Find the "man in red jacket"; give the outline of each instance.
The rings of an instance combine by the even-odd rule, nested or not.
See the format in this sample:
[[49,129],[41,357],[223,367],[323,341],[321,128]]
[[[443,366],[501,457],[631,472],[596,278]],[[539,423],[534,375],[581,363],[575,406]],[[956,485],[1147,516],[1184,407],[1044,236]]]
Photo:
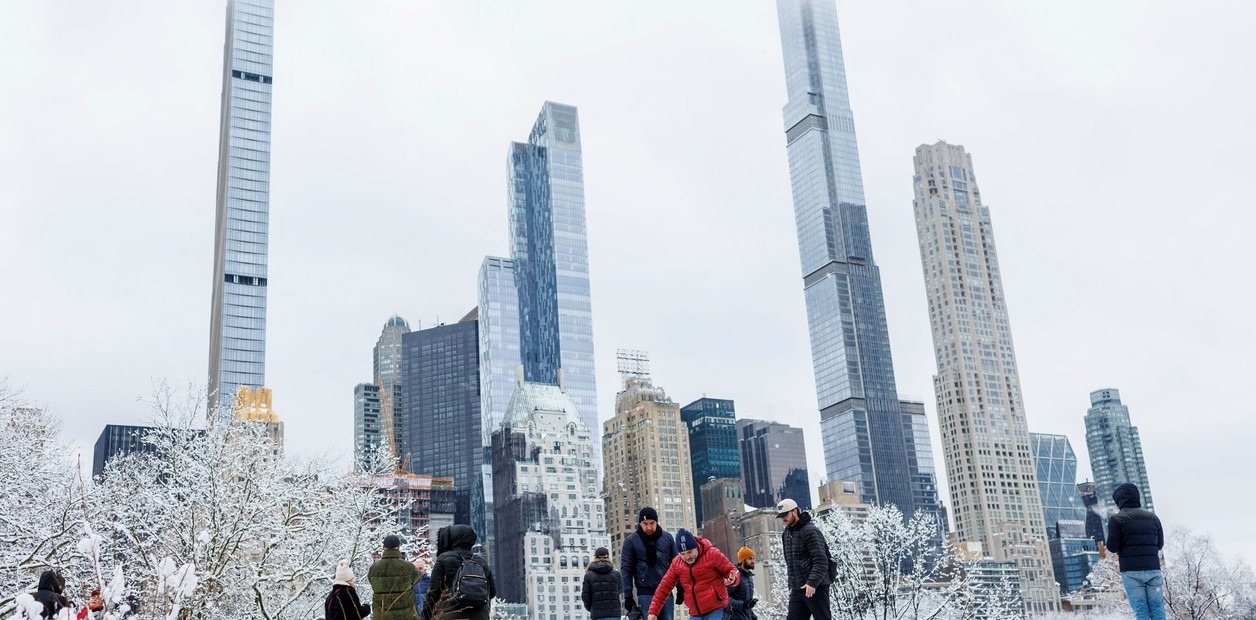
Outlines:
[[722,620],[724,609],[728,602],[727,586],[737,586],[740,579],[739,571],[724,555],[707,540],[696,536],[684,529],[680,529],[675,536],[677,554],[657,588],[649,609],[648,620],[655,620],[674,587],[679,583],[683,591],[684,600],[692,620]]

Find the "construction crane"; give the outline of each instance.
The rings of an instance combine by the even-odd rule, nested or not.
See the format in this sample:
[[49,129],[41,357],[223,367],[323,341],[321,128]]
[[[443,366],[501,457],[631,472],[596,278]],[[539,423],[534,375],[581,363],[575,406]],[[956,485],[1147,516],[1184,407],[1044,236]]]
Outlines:
[[394,476],[401,477],[411,475],[408,469],[411,456],[410,452],[406,453],[404,459],[399,459],[399,447],[394,427],[390,401],[382,380],[376,384],[379,389],[381,404],[381,414],[391,461],[394,467]]

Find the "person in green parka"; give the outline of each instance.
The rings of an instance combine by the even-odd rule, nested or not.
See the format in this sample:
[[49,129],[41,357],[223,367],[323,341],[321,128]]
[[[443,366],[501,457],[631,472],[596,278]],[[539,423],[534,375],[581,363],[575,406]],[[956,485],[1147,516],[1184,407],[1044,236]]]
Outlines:
[[400,551],[401,541],[397,535],[388,535],[383,540],[383,552],[381,558],[370,566],[368,580],[373,591],[372,606],[374,617],[380,620],[417,620],[417,615],[413,587],[420,579],[421,575],[414,565],[404,559]]

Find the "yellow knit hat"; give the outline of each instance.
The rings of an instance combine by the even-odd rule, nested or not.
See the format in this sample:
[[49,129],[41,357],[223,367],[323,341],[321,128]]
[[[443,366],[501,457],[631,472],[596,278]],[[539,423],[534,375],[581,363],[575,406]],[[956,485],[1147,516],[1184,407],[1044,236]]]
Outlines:
[[737,560],[739,564],[744,563],[747,559],[755,558],[755,553],[748,547],[743,546],[739,550],[737,554]]

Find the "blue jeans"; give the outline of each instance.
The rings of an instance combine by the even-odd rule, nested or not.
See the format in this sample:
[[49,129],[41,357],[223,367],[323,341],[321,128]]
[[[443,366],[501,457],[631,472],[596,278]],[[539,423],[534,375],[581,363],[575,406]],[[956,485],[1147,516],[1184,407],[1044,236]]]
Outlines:
[[[666,602],[658,615],[659,620],[673,620],[674,612],[674,601],[672,593],[668,591]],[[638,595],[638,604],[641,609],[643,616],[643,620],[646,620],[654,595],[649,594],[645,595]]]
[[1128,599],[1136,620],[1165,620],[1164,599],[1163,594],[1164,582],[1161,570],[1144,570],[1122,572],[1122,580]]
[[691,615],[689,620],[722,620],[724,610],[720,608],[702,615]]

